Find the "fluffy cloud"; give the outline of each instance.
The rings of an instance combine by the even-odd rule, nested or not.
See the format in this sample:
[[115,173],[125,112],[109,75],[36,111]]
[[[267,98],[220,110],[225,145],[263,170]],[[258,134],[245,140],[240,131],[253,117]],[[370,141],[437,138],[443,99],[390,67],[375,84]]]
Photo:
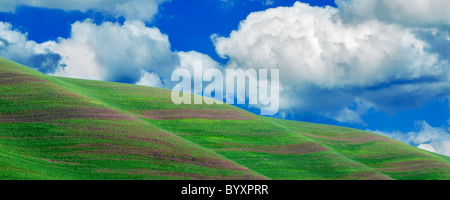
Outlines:
[[0,22],[0,56],[23,64],[31,67],[44,73],[52,73],[56,70],[61,59],[60,55],[53,52],[54,51],[49,50],[53,43],[49,42],[39,44],[33,41],[28,40],[27,35],[13,29],[12,25],[8,23]]
[[180,65],[176,68],[181,68],[186,69],[192,74],[194,74],[194,63],[197,61],[202,61],[202,67],[204,71],[210,69],[219,68],[220,64],[215,61],[207,55],[194,51],[190,51],[188,52],[179,52],[177,53],[180,58]]
[[329,117],[334,119],[339,122],[344,123],[363,124],[365,124],[364,123],[359,114],[355,111],[348,108],[345,108],[343,109],[337,113],[333,113],[328,116]]
[[[221,68],[220,64],[215,61],[207,55],[194,51],[188,52],[178,52],[177,54],[180,59],[180,64],[175,69],[182,69],[186,70],[190,73],[192,81],[198,83],[202,83],[203,79],[203,75],[207,70],[212,69],[217,69]],[[206,84],[193,84],[192,90],[191,92],[195,94],[202,95],[202,93],[205,88]],[[196,71],[195,68],[196,62],[200,62],[201,62],[202,71]],[[168,88],[173,88],[174,85],[178,83],[175,82],[169,82],[167,85]],[[201,64],[199,63],[198,68]],[[224,92],[222,91],[216,91],[219,92]]]
[[337,112],[331,112],[331,111],[326,114],[327,117],[334,119],[339,122],[343,123],[347,123],[360,124],[365,126],[367,125],[361,118],[361,116],[366,114],[370,109],[374,109],[377,106],[373,103],[361,98],[355,98],[353,102],[354,102],[353,105],[344,108]]
[[140,85],[154,87],[158,87],[162,88],[163,86],[162,82],[161,82],[160,78],[157,74],[153,73],[149,73],[145,71],[143,71],[141,72],[142,76],[141,79],[136,84],[136,85]]
[[436,152],[436,151],[432,145],[430,144],[422,144],[416,147],[430,152]]
[[365,87],[385,82],[389,80],[417,78],[423,76],[434,76],[442,73],[442,67],[435,56],[424,51],[426,44],[417,38],[407,29],[392,25],[388,25],[375,21],[370,21],[355,25],[343,24],[335,9],[330,7],[325,8],[313,7],[297,2],[293,7],[277,8],[250,14],[246,20],[242,22],[238,31],[233,31],[228,38],[220,37],[213,38],[218,54],[224,57],[228,57],[241,66],[256,68],[274,68],[278,67],[285,71],[284,79],[288,81],[312,83],[325,88],[339,88],[349,86]]
[[178,68],[188,69],[193,74],[193,66],[195,61],[202,61],[204,70],[215,68],[219,68],[219,64],[208,56],[194,51],[186,52],[172,52],[167,35],[162,34],[158,28],[147,27],[142,21],[125,21],[123,25],[116,23],[107,22],[97,25],[88,19],[82,22],[77,22],[72,25],[70,38],[60,38],[56,41],[50,41],[40,44],[27,39],[27,34],[13,29],[12,24],[0,22],[0,56],[10,59],[38,70],[44,73],[60,76],[86,79],[111,81],[158,87],[170,88],[175,84],[170,81],[171,72]]
[[232,32],[228,37],[212,36],[218,54],[222,57],[230,59],[230,64],[245,68],[279,68],[282,82],[287,89],[282,99],[288,99],[293,102],[286,104],[298,109],[316,111],[341,122],[362,123],[359,114],[364,113],[347,108],[356,103],[355,98],[369,102],[374,108],[383,109],[389,109],[394,105],[399,106],[398,98],[410,99],[418,94],[423,95],[415,103],[400,105],[405,107],[417,105],[449,89],[448,61],[442,59],[438,53],[429,51],[431,45],[417,36],[415,30],[394,24],[389,24],[376,20],[367,20],[356,23],[347,23],[343,20],[339,9],[328,7],[312,7],[306,4],[296,2],[293,7],[280,7],[260,12],[251,13],[240,25],[238,30]]
[[399,132],[385,132],[377,130],[378,131],[370,131],[372,132],[399,140],[404,142],[418,147],[425,150],[445,155],[450,156],[450,127],[443,128],[441,127],[434,127],[430,126],[427,122],[423,121],[419,121],[415,123],[418,131],[405,133]]
[[127,21],[122,25],[115,23],[106,22],[100,25],[97,25],[88,20],[81,22],[77,22],[72,25],[71,37],[67,39],[60,39],[57,43],[52,46],[53,51],[62,56],[62,62],[66,65],[57,69],[54,75],[103,80],[131,83],[139,82],[144,76],[142,72],[155,73],[163,77],[168,77],[173,68],[179,64],[179,60],[177,54],[171,51],[167,35],[162,34],[159,29],[146,27],[144,23],[139,21]]
[[139,20],[150,21],[155,14],[157,13],[159,4],[166,0],[79,0],[75,1],[71,0],[32,0],[34,1],[26,0],[2,0],[0,3],[0,12],[14,12],[18,6],[29,6],[36,7],[53,9],[74,10],[78,10],[84,12],[89,10],[93,10],[97,11],[104,12],[117,16],[123,16],[130,20]]
[[441,25],[443,24],[450,25],[450,12],[448,12],[448,8],[450,8],[450,1],[446,0],[398,0],[394,1],[388,0],[336,0],[337,5],[339,6],[340,12],[344,19],[350,21],[363,21],[373,19],[375,19],[386,22],[392,22],[412,26],[420,26]]
[[70,38],[60,38],[56,41],[50,41],[39,44],[28,39],[26,34],[16,30],[8,23],[0,22],[0,56],[10,59],[38,70],[44,73],[69,77],[143,84],[155,86],[161,86],[161,81],[157,76],[169,77],[170,70],[179,65],[179,59],[176,53],[171,51],[167,35],[162,34],[157,28],[146,27],[143,21],[149,21],[157,13],[158,5],[166,0],[100,0],[78,1],[44,0],[29,1],[21,0],[8,0],[0,2],[0,12],[14,12],[18,6],[29,6],[42,8],[86,11],[91,10],[98,11],[117,16],[123,16],[127,19],[123,25],[108,22],[98,25],[93,23],[88,19],[83,22],[77,22],[73,24]]
[[[351,23],[355,24],[367,21],[379,21],[388,24],[392,24],[410,29],[415,37],[423,41],[427,44],[424,49],[430,53],[436,54],[445,66],[445,70],[441,73],[446,76],[448,81],[450,74],[449,69],[450,51],[450,13],[447,11],[450,6],[450,2],[446,0],[431,0],[427,1],[417,0],[399,0],[395,1],[381,0],[336,0],[339,10],[339,14],[345,23]],[[423,91],[428,90],[435,94],[439,93],[439,97],[446,96],[450,96],[449,90],[447,86],[441,87],[437,85],[449,85],[448,82],[444,83],[437,83],[435,80],[434,83],[430,82],[421,85],[417,84],[408,86],[408,90],[416,90],[421,95],[414,95],[414,98],[410,98],[414,105],[427,98],[434,95]],[[391,95],[389,98],[398,98]],[[399,87],[395,88],[398,92]]]

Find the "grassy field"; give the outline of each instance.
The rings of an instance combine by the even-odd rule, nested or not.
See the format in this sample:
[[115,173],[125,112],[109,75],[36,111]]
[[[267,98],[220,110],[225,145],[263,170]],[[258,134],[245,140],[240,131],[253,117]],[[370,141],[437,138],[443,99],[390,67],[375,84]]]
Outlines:
[[421,150],[395,140],[364,131],[340,127],[282,120],[258,116],[229,105],[176,105],[171,102],[169,90],[125,84],[55,77],[42,74],[24,66],[0,58],[0,179],[298,179],[450,179],[450,158]]

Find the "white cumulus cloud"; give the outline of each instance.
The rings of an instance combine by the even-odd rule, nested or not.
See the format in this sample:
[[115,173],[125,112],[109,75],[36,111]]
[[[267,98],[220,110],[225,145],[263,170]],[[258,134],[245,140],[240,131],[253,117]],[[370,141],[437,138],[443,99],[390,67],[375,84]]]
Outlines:
[[59,76],[86,79],[131,83],[149,86],[170,88],[175,84],[170,81],[171,72],[178,68],[188,69],[193,75],[193,66],[195,61],[202,61],[204,70],[215,68],[219,68],[219,64],[207,55],[195,51],[185,52],[173,52],[167,35],[161,33],[159,29],[154,27],[147,27],[142,21],[128,20],[123,24],[107,22],[96,24],[89,19],[72,24],[70,38],[59,38],[55,41],[49,41],[40,44],[28,39],[27,34],[14,29],[12,25],[8,23],[0,22],[0,56],[31,67],[44,73]]
[[[217,53],[224,58],[229,58],[229,65],[245,68],[280,68],[280,81],[286,89],[281,98],[290,100],[282,104],[291,106],[293,110],[312,111],[342,121],[362,124],[360,115],[365,113],[347,108],[356,103],[354,99],[359,99],[369,102],[375,109],[390,109],[394,103],[397,107],[402,100],[417,99],[411,103],[402,103],[400,107],[413,107],[444,92],[449,90],[448,61],[442,60],[440,54],[428,50],[432,48],[429,43],[416,35],[416,30],[400,25],[387,23],[374,19],[363,20],[358,23],[347,23],[342,17],[340,9],[331,7],[314,7],[298,2],[291,7],[280,7],[252,13],[240,24],[238,29],[231,32],[229,36],[212,35]],[[419,93],[421,98],[415,98]]]
[[[220,64],[215,61],[207,55],[194,51],[187,52],[178,52],[177,54],[180,59],[180,64],[175,69],[182,69],[186,70],[190,73],[192,81],[198,83],[202,83],[203,77],[204,72],[210,69],[220,69]],[[202,95],[203,90],[208,83],[205,82],[205,84],[193,84],[192,87],[193,90],[190,92],[200,95]],[[195,62],[201,62],[202,71],[195,71]],[[176,82],[173,82],[168,85],[169,87],[173,86]],[[200,67],[200,63],[199,65],[198,67]],[[217,91],[220,92],[224,91]]]
[[430,152],[436,152],[436,151],[432,145],[430,144],[422,144],[416,147]]
[[162,82],[161,82],[160,78],[157,74],[153,73],[149,73],[145,71],[141,72],[142,76],[140,80],[136,84],[136,85],[140,85],[154,87],[158,87],[162,88],[163,86]]
[[90,10],[98,11],[108,13],[117,16],[123,16],[128,19],[133,20],[139,20],[150,21],[154,15],[158,12],[158,5],[166,0],[2,0],[0,3],[0,12],[14,12],[18,6],[27,6],[43,8],[55,9],[59,9],[71,11],[72,10],[76,10],[84,12]]
[[157,28],[146,27],[144,23],[140,21],[127,21],[122,25],[115,23],[108,22],[98,25],[94,24],[89,20],[81,22],[77,22],[72,25],[72,30],[70,38],[65,39],[61,38],[51,48],[62,57],[62,62],[65,66],[59,68],[54,75],[82,78],[86,78],[121,82],[134,83],[141,79],[143,71],[157,74],[164,77],[168,77],[171,71],[179,62],[178,56],[170,48],[170,43],[167,35],[162,34]]
[[344,24],[338,14],[338,10],[330,7],[322,8],[296,2],[293,7],[281,7],[251,14],[240,25],[238,30],[231,33],[229,37],[213,37],[217,53],[223,57],[229,57],[232,62],[237,62],[241,67],[264,68],[280,68],[284,80],[298,84],[303,82],[312,83],[324,88],[339,88],[349,86],[363,87],[385,82],[390,80],[415,78],[427,75],[437,75],[442,71],[442,67],[438,61],[437,56],[423,51],[427,44],[415,37],[410,30],[394,25],[388,25],[375,21],[369,21],[359,24]]
[[61,59],[60,55],[56,54],[51,50],[52,42],[47,42],[40,44],[33,41],[29,40],[27,34],[22,33],[19,31],[14,29],[10,23],[0,22],[0,56],[20,63],[45,73],[51,73],[55,71]]
[[416,126],[418,130],[413,132],[403,133],[398,131],[390,132],[379,131],[379,130],[374,131],[368,130],[369,131],[382,135],[396,139],[401,141],[418,147],[419,148],[429,151],[445,155],[450,156],[450,127],[435,127],[431,126],[425,121],[417,121]]
[[450,25],[450,12],[448,12],[450,5],[450,1],[446,0],[394,0],[396,1],[388,0],[335,0],[338,6],[344,19],[351,21],[360,21],[364,20],[377,19],[381,21],[403,24],[410,26],[424,26],[445,24]]

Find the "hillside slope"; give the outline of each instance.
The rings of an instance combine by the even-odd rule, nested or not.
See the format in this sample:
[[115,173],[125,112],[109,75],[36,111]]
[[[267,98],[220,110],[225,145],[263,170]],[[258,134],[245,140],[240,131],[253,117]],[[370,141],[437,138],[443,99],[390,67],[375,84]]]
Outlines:
[[254,115],[230,105],[176,105],[171,102],[169,90],[133,85],[47,76],[31,69],[4,59],[0,59],[0,179],[450,179],[450,161],[448,157],[424,151],[395,140],[364,131],[346,128],[268,118]]

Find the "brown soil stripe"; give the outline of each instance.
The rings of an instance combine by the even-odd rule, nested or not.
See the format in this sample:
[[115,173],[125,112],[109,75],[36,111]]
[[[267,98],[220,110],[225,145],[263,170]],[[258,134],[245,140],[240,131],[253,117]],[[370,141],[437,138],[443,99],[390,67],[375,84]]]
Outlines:
[[368,180],[391,180],[393,179],[387,176],[374,171],[367,171],[365,172],[357,172],[350,175],[345,178],[346,179],[348,180],[349,179]]
[[[100,148],[121,149],[140,149],[146,151],[150,149],[153,151],[156,150],[164,153],[173,154],[178,154],[182,155],[181,153],[177,153],[173,152],[173,151],[182,152],[186,150],[176,144],[173,144],[160,139],[150,138],[139,138],[137,139],[133,137],[132,138],[128,137],[122,138],[115,137],[111,137],[112,139],[123,140],[136,140],[150,142],[153,144],[163,147],[165,147],[165,149],[160,148],[156,149],[147,147],[133,146],[125,146],[114,144],[99,143],[91,144],[80,144],[72,146],[67,146],[63,148]],[[170,148],[171,152],[166,148]]]
[[434,161],[430,161],[422,160],[424,161],[417,160],[415,161],[407,161],[390,163],[386,164],[378,169],[381,171],[386,172],[403,172],[416,171],[425,169],[438,168],[445,168],[449,170],[450,170],[450,165],[446,163],[438,162]]
[[248,175],[250,174],[240,175],[236,175],[228,176],[218,175],[208,176],[197,174],[188,173],[174,172],[153,171],[149,171],[148,169],[140,169],[136,170],[132,170],[131,174],[156,175],[164,177],[177,177],[184,178],[184,177],[196,179],[201,180],[266,180],[266,178],[258,176]]
[[24,76],[23,74],[15,73],[0,73],[0,79],[7,78],[13,78],[17,77]]
[[0,85],[8,85],[21,83],[26,82],[44,82],[44,80],[42,79],[37,78],[33,76],[29,75],[14,73],[3,73],[1,74],[0,75]]
[[320,145],[320,144],[312,142],[308,142],[304,143],[291,145],[260,145],[258,146],[254,145],[246,147],[225,148],[221,149],[215,149],[218,151],[241,151],[260,152],[278,154],[295,154],[299,155],[312,153],[316,153],[331,150],[328,148]]
[[[60,100],[60,102],[63,98],[64,100],[69,99],[73,101],[78,100],[79,100],[80,97],[84,97],[82,96],[74,93],[70,93],[62,91],[58,94],[39,94],[39,96],[35,95],[37,94],[23,93],[19,94],[9,95],[0,94],[0,98],[7,99],[21,100],[36,99],[55,100]],[[78,98],[79,99],[74,99],[74,98]]]
[[206,119],[227,120],[246,120],[255,119],[256,117],[248,114],[248,113],[242,111],[232,110],[212,110],[190,109],[165,109],[163,110],[151,110],[147,111],[143,114],[137,116],[149,119],[162,120],[185,119]]
[[[103,139],[117,141],[140,141],[151,142],[168,148],[172,148],[174,150],[181,151],[186,150],[176,144],[170,143],[160,139],[151,138],[143,136],[144,137],[126,136],[122,136],[102,135],[64,135],[60,136],[51,136],[29,137],[4,137],[0,136],[0,139],[5,140],[27,140],[42,139],[55,140],[62,139],[60,140],[73,139],[80,139],[84,138],[95,139]],[[103,144],[80,144],[78,145],[60,147],[63,148],[97,148]],[[168,136],[162,135],[157,135],[162,137],[166,137]],[[115,145],[110,145],[113,146]]]
[[299,134],[316,139],[332,141],[335,141],[344,142],[348,144],[359,144],[371,142],[376,141],[387,141],[391,140],[390,138],[386,138],[381,136],[372,136],[352,137],[334,137],[318,135],[311,134],[305,133],[299,133]]
[[392,168],[385,168],[379,169],[380,171],[387,172],[399,172],[416,171],[425,169],[436,168],[448,168],[448,165],[444,164],[423,164],[421,165],[417,165],[400,167]]
[[118,170],[114,171],[109,169],[102,169],[100,170],[96,170],[97,172],[104,173],[121,173],[135,175],[151,175],[165,177],[165,178],[170,177],[187,178],[197,180],[266,180],[266,178],[247,174],[239,175],[226,176],[220,175],[207,176],[205,175],[188,173],[178,172],[169,172],[157,170],[141,169],[122,170]]
[[237,165],[230,161],[212,158],[203,157],[205,158],[196,157],[186,154],[181,151],[173,152],[171,151],[153,148],[133,146],[131,149],[130,146],[113,145],[107,144],[96,144],[93,146],[89,146],[92,148],[96,148],[98,149],[86,150],[80,149],[75,155],[110,155],[133,156],[140,156],[157,160],[167,160],[182,163],[195,165],[214,168],[221,168],[237,170],[248,170],[248,169]]
[[21,83],[28,82],[44,82],[44,80],[36,78],[15,78],[13,79],[0,79],[0,85],[9,85]]
[[103,108],[56,108],[54,109],[46,109],[30,111],[3,113],[0,114],[0,123],[13,123],[36,122],[45,122],[53,120],[64,119],[97,119],[114,120],[118,119],[125,120],[137,120],[137,119],[127,115],[121,113],[121,112]]

